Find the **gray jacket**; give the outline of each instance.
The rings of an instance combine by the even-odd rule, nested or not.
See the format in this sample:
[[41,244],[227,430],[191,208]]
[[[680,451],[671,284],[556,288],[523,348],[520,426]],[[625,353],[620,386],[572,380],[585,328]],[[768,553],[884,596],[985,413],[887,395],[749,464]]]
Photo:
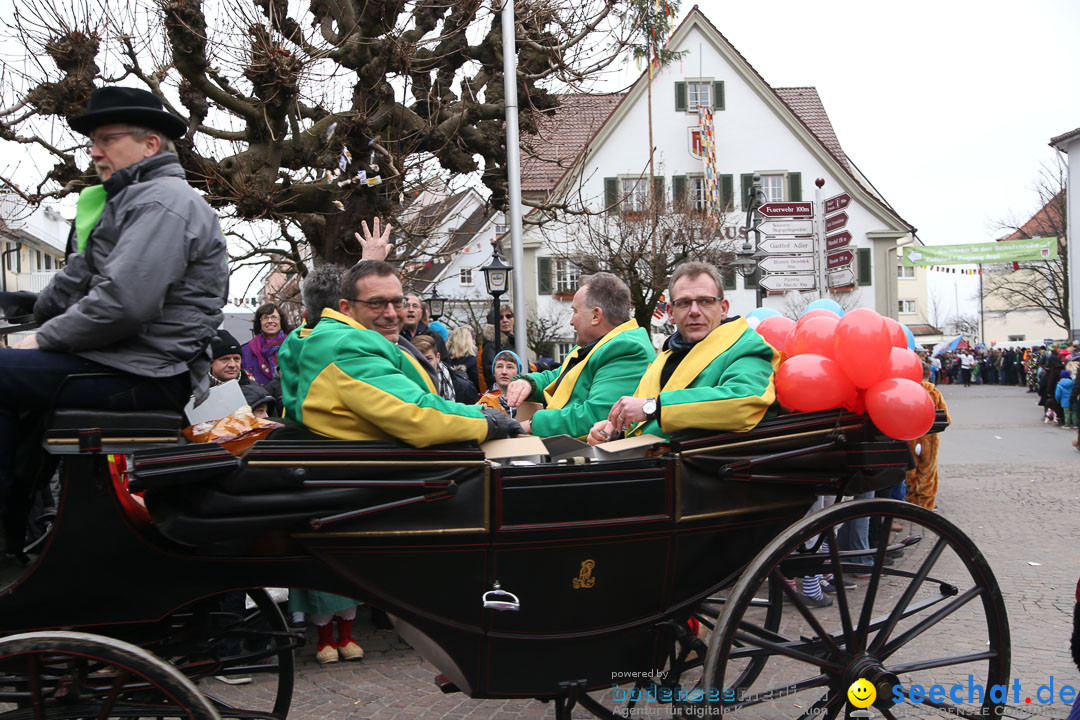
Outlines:
[[228,285],[226,245],[215,211],[186,183],[184,172],[175,154],[156,155],[114,173],[104,184],[108,198],[104,211],[89,237],[84,252],[69,255],[67,263],[38,297],[34,314],[42,322],[37,337],[40,349],[74,354],[135,375],[165,378],[191,370],[193,383],[204,385],[209,362],[205,348],[222,320]]

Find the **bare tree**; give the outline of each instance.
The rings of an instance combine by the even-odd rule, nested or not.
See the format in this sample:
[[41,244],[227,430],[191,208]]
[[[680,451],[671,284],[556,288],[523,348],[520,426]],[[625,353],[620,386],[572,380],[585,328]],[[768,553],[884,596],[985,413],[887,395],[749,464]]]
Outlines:
[[[792,319],[798,319],[802,314],[808,305],[818,299],[817,292],[801,293],[797,291],[790,291],[785,294],[782,314]],[[845,312],[860,307],[860,301],[861,291],[842,293],[828,292],[828,298],[836,302]]]
[[973,338],[978,336],[980,332],[980,326],[978,317],[972,314],[957,314],[948,321],[948,325],[951,329],[953,334],[960,335]]
[[[498,3],[413,1],[396,3],[349,0],[289,4],[278,0],[135,0],[125,3],[91,0],[55,4],[47,0],[16,0],[9,26],[10,38],[26,47],[25,61],[0,65],[0,136],[10,153],[33,149],[34,160],[1,173],[0,184],[32,203],[78,191],[95,182],[77,138],[60,119],[81,112],[96,84],[139,84],[156,94],[190,129],[177,148],[190,180],[228,219],[263,222],[260,231],[236,230],[248,242],[238,261],[288,261],[304,274],[307,245],[320,260],[348,261],[360,255],[353,233],[362,219],[392,216],[434,180],[484,183],[495,206],[505,207],[507,191],[504,130],[502,38]],[[534,130],[537,116],[555,105],[551,90],[576,87],[620,57],[635,21],[634,7],[624,0],[519,0],[516,4],[517,74],[523,134]],[[407,238],[423,238],[422,229],[401,228]],[[399,260],[414,246],[402,243]]]
[[554,358],[554,345],[558,342],[565,340],[568,336],[573,334],[573,330],[569,327],[568,320],[564,315],[549,307],[547,311],[542,314],[530,311],[526,321],[528,346],[534,358],[539,358],[546,354]]
[[1016,264],[987,266],[984,276],[984,297],[989,300],[994,300],[1004,314],[1015,311],[1036,310],[1045,312],[1054,323],[1068,333],[1070,329],[1068,267],[1066,242],[1067,224],[1065,178],[1065,167],[1060,159],[1056,167],[1044,166],[1034,186],[1040,207],[1031,218],[1022,223],[1007,221],[998,224],[1001,229],[1011,231],[1006,240],[1026,239],[1037,237],[1057,237],[1058,257],[1054,259],[1026,262]]

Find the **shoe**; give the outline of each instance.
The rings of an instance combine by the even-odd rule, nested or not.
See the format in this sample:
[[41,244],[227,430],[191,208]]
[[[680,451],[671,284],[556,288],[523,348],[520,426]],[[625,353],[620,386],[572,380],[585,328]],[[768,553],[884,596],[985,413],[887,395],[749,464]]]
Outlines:
[[805,605],[809,608],[814,609],[828,607],[833,605],[833,598],[824,595],[819,599],[815,599],[805,595],[800,594],[800,598]]
[[891,525],[891,532],[898,532],[902,531],[903,527],[900,521],[894,520]]
[[337,662],[339,661],[339,657],[338,648],[334,645],[330,644],[320,646],[316,654],[316,659],[319,664],[327,664]]
[[[836,585],[832,582],[826,582],[822,584],[822,589],[824,593],[835,594],[837,591]],[[858,587],[857,583],[845,579],[843,584],[846,591],[852,590]]]
[[346,644],[341,645],[337,648],[341,659],[348,661],[359,660],[364,657],[364,650],[355,641],[349,640]]

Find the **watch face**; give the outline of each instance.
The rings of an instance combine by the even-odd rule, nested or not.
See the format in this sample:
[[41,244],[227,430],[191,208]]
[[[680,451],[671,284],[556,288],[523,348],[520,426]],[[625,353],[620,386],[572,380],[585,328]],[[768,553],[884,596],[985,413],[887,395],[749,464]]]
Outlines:
[[643,404],[642,408],[646,415],[652,415],[656,412],[657,408],[657,402],[655,398],[648,398]]

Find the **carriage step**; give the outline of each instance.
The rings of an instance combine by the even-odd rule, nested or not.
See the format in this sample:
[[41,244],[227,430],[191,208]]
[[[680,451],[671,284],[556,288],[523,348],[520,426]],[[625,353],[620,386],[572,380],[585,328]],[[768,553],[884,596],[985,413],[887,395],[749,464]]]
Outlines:
[[439,674],[434,679],[434,681],[442,693],[447,694],[458,692],[461,690],[454,684],[449,679],[445,674]]

